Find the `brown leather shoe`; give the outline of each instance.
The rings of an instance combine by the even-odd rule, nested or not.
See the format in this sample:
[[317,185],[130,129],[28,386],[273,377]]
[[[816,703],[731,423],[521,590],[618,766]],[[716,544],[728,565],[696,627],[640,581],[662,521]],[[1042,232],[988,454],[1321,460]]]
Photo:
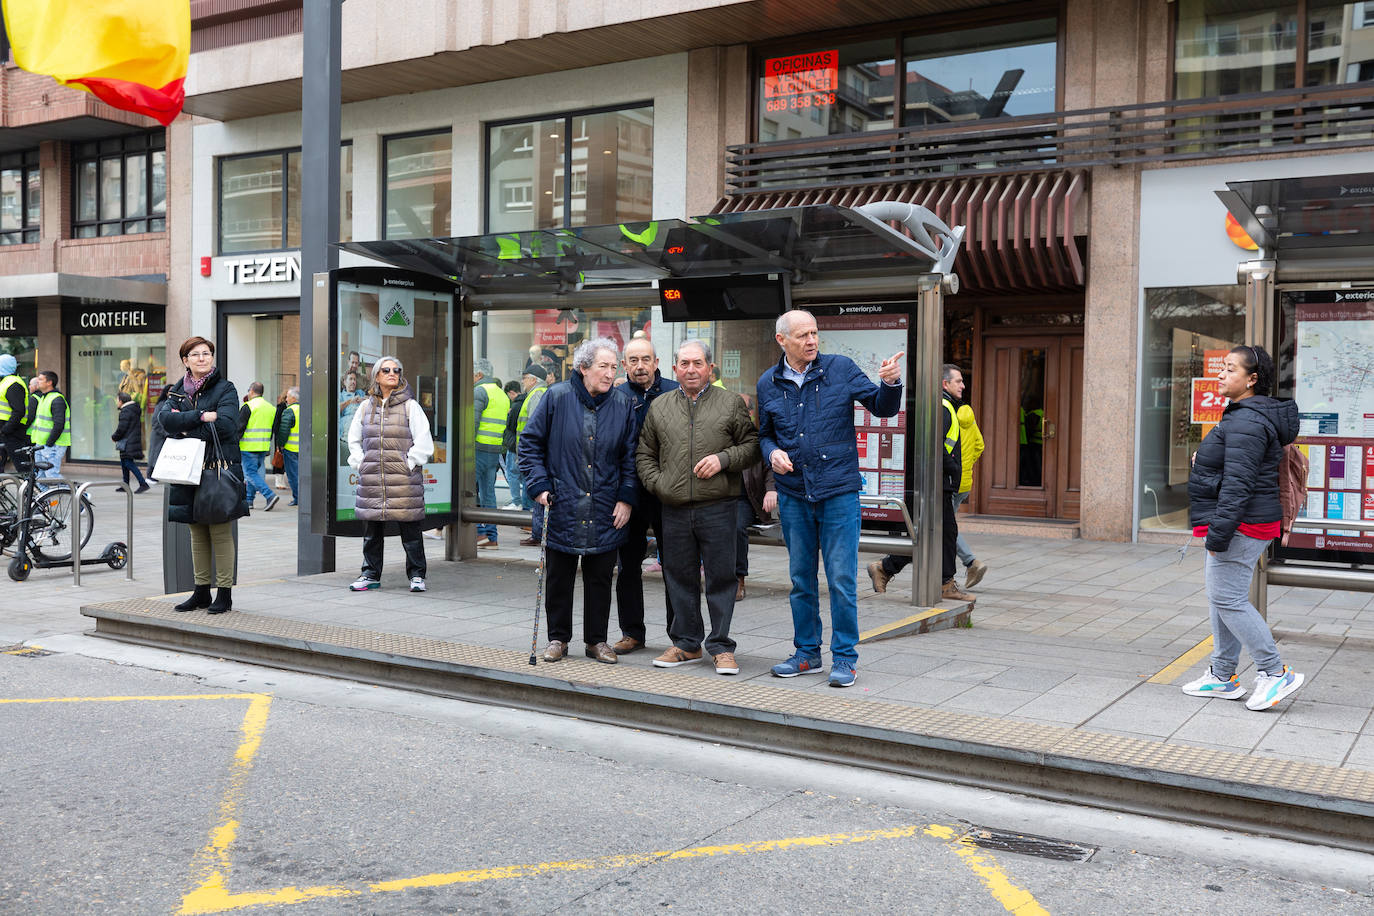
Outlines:
[[541,540],[532,537],[528,537],[523,539],[519,542],[520,546],[527,547],[535,547],[540,546]]
[[887,585],[891,577],[883,570],[881,561],[876,561],[867,565],[867,571],[869,575],[876,593],[885,593],[887,589]]
[[653,666],[667,668],[675,667],[697,661],[702,660],[702,650],[698,649],[694,652],[688,652],[672,645],[658,657],[653,660]]
[[717,674],[724,675],[735,675],[739,674],[739,666],[733,653],[729,652],[723,652],[712,656],[715,668]]
[[976,596],[960,589],[955,581],[952,579],[943,584],[941,598],[954,601],[969,602],[976,600]]
[[618,660],[616,653],[605,641],[594,644],[588,644],[586,648],[586,653],[587,657],[592,658],[601,663],[610,664],[616,664]]
[[618,655],[624,654],[628,654],[644,646],[644,642],[625,635],[612,646],[613,651]]
[[739,576],[737,590],[735,597],[736,602],[746,599],[746,593],[745,576]]
[[567,644],[560,640],[552,640],[544,651],[543,658],[545,662],[555,662],[565,657],[567,653]]

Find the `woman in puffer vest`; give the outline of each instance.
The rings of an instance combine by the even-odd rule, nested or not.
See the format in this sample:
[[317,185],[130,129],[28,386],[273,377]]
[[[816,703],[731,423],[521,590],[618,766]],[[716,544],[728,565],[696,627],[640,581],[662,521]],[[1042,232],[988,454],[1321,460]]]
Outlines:
[[373,364],[367,398],[356,410],[348,433],[349,465],[360,474],[356,495],[356,518],[365,521],[362,574],[349,586],[354,592],[380,588],[383,556],[383,539],[386,522],[396,523],[405,553],[410,592],[424,592],[427,569],[423,543],[424,497],[423,465],[435,452],[428,419],[414,398],[398,358],[384,355]]

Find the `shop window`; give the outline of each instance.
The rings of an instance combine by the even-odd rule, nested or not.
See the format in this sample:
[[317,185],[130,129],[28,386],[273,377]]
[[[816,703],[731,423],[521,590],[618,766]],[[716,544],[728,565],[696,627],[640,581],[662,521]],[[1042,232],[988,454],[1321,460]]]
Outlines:
[[1056,110],[1057,21],[1051,18],[928,35],[910,36],[904,41],[905,79],[903,90],[903,125],[916,125],[945,123],[1038,113]]
[[448,237],[451,233],[452,131],[386,138],[384,142],[385,177],[383,209],[386,221],[383,238],[390,239]]
[[74,148],[75,204],[73,233],[78,239],[166,231],[166,167],[165,134],[162,130],[76,144]]
[[[220,158],[219,164],[218,196],[219,232],[218,249],[220,254],[268,251],[301,247],[301,150],[295,149]],[[340,153],[340,241],[352,240],[352,145],[350,140],[342,145]]]
[[1204,437],[1219,420],[1226,403],[1217,393],[1216,375],[1222,358],[1232,347],[1244,343],[1245,317],[1245,287],[1231,286],[1147,289],[1144,346],[1140,447],[1141,460],[1140,528],[1187,530],[1189,501],[1187,491],[1191,457]]
[[69,401],[72,459],[119,461],[111,436],[119,422],[117,392],[126,390],[139,406],[146,453],[152,412],[162,391],[167,375],[165,335],[159,332],[131,334],[70,335],[69,376],[60,387]]
[[33,243],[39,241],[41,208],[41,188],[37,149],[0,156],[0,246]]
[[[492,125],[488,127],[487,232],[500,232],[649,220],[652,215],[653,106],[639,106],[611,111],[577,113],[522,122]],[[528,203],[512,200],[508,188],[528,188]]]

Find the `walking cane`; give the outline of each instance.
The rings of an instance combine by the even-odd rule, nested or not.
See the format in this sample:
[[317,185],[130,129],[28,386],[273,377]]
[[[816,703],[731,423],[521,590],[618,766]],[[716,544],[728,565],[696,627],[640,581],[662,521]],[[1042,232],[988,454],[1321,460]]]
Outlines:
[[553,501],[551,491],[548,498],[548,505],[544,507],[545,511],[545,521],[540,539],[540,557],[538,570],[536,600],[534,608],[531,648],[529,659],[529,664],[533,666],[537,665],[536,652],[540,617],[542,610],[545,579],[545,569],[548,517]]

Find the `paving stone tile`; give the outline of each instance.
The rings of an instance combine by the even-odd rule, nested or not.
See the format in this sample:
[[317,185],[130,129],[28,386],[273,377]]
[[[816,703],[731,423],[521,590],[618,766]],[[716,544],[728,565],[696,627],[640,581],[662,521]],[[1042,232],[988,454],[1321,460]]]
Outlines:
[[1338,766],[1350,751],[1357,737],[1355,733],[1328,729],[1310,728],[1286,725],[1280,722],[1274,725],[1255,749],[1258,753],[1289,759],[1306,760]]
[[1257,713],[1244,717],[1229,715],[1219,715],[1211,712],[1211,707],[1221,705],[1236,706],[1244,709],[1243,702],[1219,700],[1209,700],[1204,709],[1192,717],[1170,736],[1170,740],[1178,739],[1193,742],[1204,742],[1212,745],[1248,753],[1261,741],[1275,725],[1273,718]]

